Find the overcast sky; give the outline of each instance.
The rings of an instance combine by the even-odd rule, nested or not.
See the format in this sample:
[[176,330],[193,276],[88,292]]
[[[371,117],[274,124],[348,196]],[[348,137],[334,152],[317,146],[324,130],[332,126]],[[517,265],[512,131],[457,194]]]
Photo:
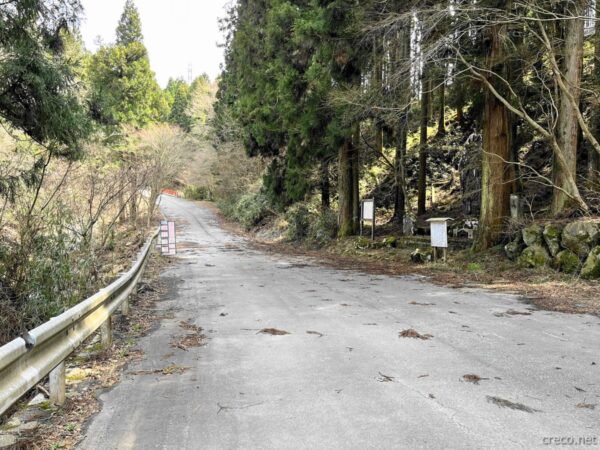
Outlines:
[[[188,68],[191,64],[194,78],[206,72],[213,81],[220,72],[219,67],[223,59],[223,49],[216,47],[223,40],[218,24],[218,19],[224,17],[226,12],[225,6],[231,4],[232,0],[136,0],[135,2],[141,16],[145,44],[148,49],[152,67],[156,73],[158,82],[164,87],[170,77],[188,77]],[[86,12],[81,29],[88,50],[96,51],[98,35],[104,43],[114,42],[116,27],[124,6],[125,0],[81,0]]]

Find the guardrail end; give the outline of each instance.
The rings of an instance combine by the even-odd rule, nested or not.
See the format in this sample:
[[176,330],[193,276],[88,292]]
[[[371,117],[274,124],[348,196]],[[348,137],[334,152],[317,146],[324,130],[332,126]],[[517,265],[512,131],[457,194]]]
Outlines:
[[26,332],[22,337],[26,344],[27,349],[30,349],[36,345],[36,338],[33,336],[28,332]]

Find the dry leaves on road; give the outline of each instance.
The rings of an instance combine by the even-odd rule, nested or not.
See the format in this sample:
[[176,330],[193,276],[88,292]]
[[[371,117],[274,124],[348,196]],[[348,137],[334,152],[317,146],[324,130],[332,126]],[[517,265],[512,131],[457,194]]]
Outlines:
[[527,412],[529,413],[540,412],[540,411],[532,408],[520,403],[516,403],[508,400],[493,396],[486,396],[488,402],[495,404],[499,407],[506,408]]
[[483,378],[475,374],[466,374],[462,377],[464,381],[469,382],[475,384],[479,384],[479,381],[486,380],[490,379],[488,378]]
[[191,319],[186,322],[182,321],[179,326],[188,332],[188,334],[170,343],[171,347],[180,349],[186,351],[191,347],[199,347],[205,345],[206,336],[202,333],[203,329],[191,323]]
[[147,375],[158,374],[165,375],[182,374],[188,371],[191,367],[186,367],[180,366],[172,364],[162,368],[150,370],[141,370],[128,373],[134,375]]
[[428,340],[434,337],[430,334],[421,334],[415,330],[413,329],[407,329],[405,330],[404,330],[399,333],[399,337],[409,338],[413,338],[423,340]]
[[265,328],[261,330],[256,334],[260,334],[279,335],[286,335],[290,334],[289,332],[282,330],[274,328]]
[[596,404],[592,404],[583,402],[576,405],[576,408],[583,409],[587,409],[594,410],[596,406]]

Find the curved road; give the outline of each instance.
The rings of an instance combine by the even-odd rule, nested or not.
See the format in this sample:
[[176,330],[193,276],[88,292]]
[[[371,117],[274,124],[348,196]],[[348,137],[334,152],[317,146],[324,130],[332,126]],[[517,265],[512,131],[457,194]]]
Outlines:
[[[129,367],[122,383],[100,397],[104,408],[90,423],[81,449],[248,449],[541,448],[556,447],[554,438],[580,439],[600,445],[600,318],[538,311],[512,296],[476,290],[443,288],[415,278],[378,276],[323,267],[313,261],[261,253],[250,248],[244,240],[220,229],[212,212],[180,199],[162,198],[163,213],[179,222],[181,249],[177,263],[162,275],[172,288],[156,308],[172,313],[155,331],[140,341],[145,358]],[[174,348],[170,344],[185,334],[181,321],[201,327],[208,340],[202,347]],[[434,336],[426,340],[399,336],[399,332],[411,328]],[[172,364],[188,370],[168,375],[152,373]],[[278,336],[258,332],[267,327],[289,332]]]

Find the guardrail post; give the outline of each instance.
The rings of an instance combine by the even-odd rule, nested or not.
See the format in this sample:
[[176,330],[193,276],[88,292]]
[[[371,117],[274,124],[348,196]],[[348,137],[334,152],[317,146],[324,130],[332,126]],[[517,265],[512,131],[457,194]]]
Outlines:
[[65,401],[66,395],[66,390],[65,381],[66,377],[65,370],[65,362],[63,361],[55,368],[50,372],[49,377],[49,386],[50,400],[52,404],[59,405],[63,405]]
[[122,315],[126,316],[129,315],[130,311],[129,297],[122,303],[121,310]]
[[106,349],[111,347],[113,342],[112,329],[112,318],[110,315],[107,320],[100,326],[101,332],[101,341],[102,347]]

